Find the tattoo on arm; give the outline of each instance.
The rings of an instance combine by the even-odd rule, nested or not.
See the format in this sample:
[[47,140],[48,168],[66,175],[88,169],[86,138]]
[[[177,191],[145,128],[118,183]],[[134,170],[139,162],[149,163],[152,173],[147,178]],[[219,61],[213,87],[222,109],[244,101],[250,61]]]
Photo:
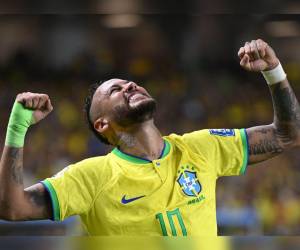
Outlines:
[[46,202],[45,196],[44,192],[39,191],[41,190],[35,189],[30,192],[30,200],[34,205],[39,206],[44,206]]
[[[42,219],[48,218],[50,219],[52,215],[52,205],[50,196],[48,193],[41,184],[37,184],[35,185],[30,187],[26,189],[25,188],[25,193],[27,197],[27,198],[32,205],[40,211],[40,212],[37,213],[39,218],[44,218]],[[30,219],[36,219],[36,217],[32,218]]]
[[272,96],[273,100],[274,112],[274,123],[277,129],[277,135],[283,143],[288,143],[297,137],[297,134],[300,128],[300,107],[296,97],[291,87],[287,84],[284,88],[281,84],[275,84],[271,89]]
[[249,150],[249,162],[252,163],[260,162],[260,161],[268,159],[277,155],[282,152],[283,152],[283,149],[280,144],[276,136],[276,132],[273,125],[268,125],[266,126],[254,127],[247,130],[248,139],[249,145],[248,144]]
[[11,169],[11,177],[13,181],[20,185],[23,185],[23,178],[22,174],[23,164],[23,155],[21,149],[17,148],[11,148],[9,151],[9,156],[12,162]]
[[24,190],[23,185],[23,178],[22,174],[23,170],[23,148],[6,147],[5,145],[0,164],[1,189],[0,196],[0,217],[9,220],[22,220],[45,219],[50,219],[52,216],[52,205],[50,196],[44,186],[40,183],[34,185]]
[[274,121],[271,125],[255,127],[247,129],[249,148],[249,163],[256,163],[274,157],[288,148],[295,145],[299,145],[300,131],[300,106],[294,93],[287,80],[270,86],[274,111]]
[[262,139],[257,142],[250,145],[249,146],[249,154],[252,155],[267,154],[265,153],[277,154],[282,152],[283,151],[282,149],[275,140],[268,140]]

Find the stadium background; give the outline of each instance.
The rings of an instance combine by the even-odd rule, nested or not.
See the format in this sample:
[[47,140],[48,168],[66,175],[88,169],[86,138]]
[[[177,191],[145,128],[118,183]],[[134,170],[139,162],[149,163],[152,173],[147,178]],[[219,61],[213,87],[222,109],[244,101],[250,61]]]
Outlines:
[[[52,175],[69,164],[91,156],[106,154],[110,148],[98,142],[88,130],[83,116],[83,104],[89,85],[97,81],[114,77],[131,79],[147,88],[159,103],[155,122],[163,134],[187,132],[204,128],[239,128],[271,123],[273,114],[271,100],[266,84],[260,74],[246,72],[240,68],[236,51],[248,40],[262,38],[274,48],[284,67],[296,94],[300,99],[300,15],[233,14],[218,0],[188,3],[169,9],[170,1],[148,3],[132,0],[126,2],[115,0],[103,1],[78,1],[62,5],[60,14],[32,15],[36,13],[52,13],[54,1],[45,1],[46,5],[36,1],[29,1],[23,4],[9,3],[0,3],[2,11],[19,10],[13,13],[28,13],[24,15],[0,15],[0,22],[0,143],[3,147],[7,122],[12,104],[17,93],[27,91],[46,93],[50,95],[55,111],[38,125],[31,128],[26,139],[24,167],[25,185],[30,185]],[[300,188],[299,149],[295,149],[264,163],[248,167],[246,176],[222,178],[218,181],[217,198],[219,233],[223,235],[296,235],[300,233]],[[81,233],[76,219],[70,219],[63,223],[54,223],[47,221],[11,223],[0,221],[0,235],[76,235]],[[272,1],[273,7],[283,13],[289,13],[300,9],[300,5],[295,1],[288,0],[283,4],[279,1]],[[253,9],[266,10],[270,1],[257,1]],[[234,1],[230,10],[252,7],[249,3],[241,7],[238,1]],[[78,15],[79,12],[91,13],[93,9],[102,15]],[[144,13],[127,15],[123,13]]]

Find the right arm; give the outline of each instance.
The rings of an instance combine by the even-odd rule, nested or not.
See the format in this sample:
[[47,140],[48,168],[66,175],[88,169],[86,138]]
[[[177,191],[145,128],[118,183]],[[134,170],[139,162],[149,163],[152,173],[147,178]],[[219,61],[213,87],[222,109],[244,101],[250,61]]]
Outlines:
[[[23,149],[24,139],[20,141],[20,136],[19,131],[14,131],[21,124],[22,130],[27,121],[28,126],[39,121],[49,114],[53,110],[49,97],[42,94],[24,93],[17,96],[16,103],[22,104],[23,108],[27,114],[27,115],[33,113],[31,119],[27,120],[22,116],[22,110],[11,114],[5,145],[2,155],[0,165],[0,219],[13,221],[22,220],[47,219],[53,218],[52,217],[51,199],[47,191],[41,183],[36,184],[28,188],[24,189],[23,180]],[[28,113],[30,108],[31,113]],[[17,121],[19,124],[15,125]]]

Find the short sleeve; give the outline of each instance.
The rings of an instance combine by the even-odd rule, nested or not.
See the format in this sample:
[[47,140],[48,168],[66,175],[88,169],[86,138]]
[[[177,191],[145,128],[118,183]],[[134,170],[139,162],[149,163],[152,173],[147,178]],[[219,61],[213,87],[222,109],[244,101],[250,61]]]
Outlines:
[[190,133],[184,134],[183,137],[184,142],[188,144],[192,151],[202,155],[207,161],[212,168],[216,175],[216,177],[224,176],[239,175],[245,173],[248,162],[248,144],[247,135],[245,129],[207,129],[203,130],[197,131]]
[[48,178],[41,182],[45,187],[49,193],[52,201],[53,213],[53,220],[58,221],[64,220],[70,216],[75,215],[80,215],[84,214],[88,212],[96,195],[99,184],[97,182],[97,178],[94,173],[93,166],[85,161],[83,161],[78,163],[68,166],[57,174],[50,178]]

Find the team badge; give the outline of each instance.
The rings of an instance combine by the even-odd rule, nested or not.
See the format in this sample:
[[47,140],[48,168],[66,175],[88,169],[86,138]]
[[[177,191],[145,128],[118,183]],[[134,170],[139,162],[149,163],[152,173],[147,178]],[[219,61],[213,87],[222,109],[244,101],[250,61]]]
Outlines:
[[187,170],[184,170],[179,176],[177,180],[177,181],[181,187],[184,194],[188,196],[197,197],[200,192],[201,192],[202,188],[201,184],[200,183],[197,178],[196,172],[191,171]]
[[209,131],[211,135],[226,136],[235,136],[235,132],[234,129],[210,129]]

